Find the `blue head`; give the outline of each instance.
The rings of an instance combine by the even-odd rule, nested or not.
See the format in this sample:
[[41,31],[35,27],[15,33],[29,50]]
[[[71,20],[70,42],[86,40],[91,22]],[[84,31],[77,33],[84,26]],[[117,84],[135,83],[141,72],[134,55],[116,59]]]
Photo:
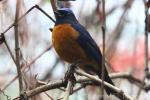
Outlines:
[[56,24],[65,23],[77,22],[77,20],[74,14],[71,9],[67,8],[62,8],[58,10],[54,12],[54,13],[56,17]]

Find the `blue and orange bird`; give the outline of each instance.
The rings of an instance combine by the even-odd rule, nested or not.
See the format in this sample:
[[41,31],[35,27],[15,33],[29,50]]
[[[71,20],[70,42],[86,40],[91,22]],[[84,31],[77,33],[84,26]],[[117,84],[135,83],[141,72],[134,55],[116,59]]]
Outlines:
[[[52,39],[53,45],[56,51],[62,60],[63,60],[71,64],[79,61],[81,62],[79,66],[82,69],[86,72],[91,74],[95,74],[99,76],[100,79],[101,77],[102,72],[101,74],[102,55],[96,43],[92,38],[89,33],[77,20],[73,12],[68,8],[62,8],[54,12],[56,17],[56,22],[52,32]],[[105,73],[104,80],[105,81],[113,85],[114,85],[112,81],[108,75],[106,68],[104,69]],[[107,94],[114,93],[114,91],[109,89],[108,87],[105,87]]]

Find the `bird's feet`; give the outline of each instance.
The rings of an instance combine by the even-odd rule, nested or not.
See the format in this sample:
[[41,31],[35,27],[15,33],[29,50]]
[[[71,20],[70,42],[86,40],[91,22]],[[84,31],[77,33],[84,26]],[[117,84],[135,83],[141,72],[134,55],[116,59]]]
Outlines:
[[73,64],[69,66],[67,72],[65,73],[65,77],[64,78],[67,83],[69,81],[67,80],[75,81],[74,71],[76,66]]
[[76,80],[74,75],[74,71],[79,64],[81,62],[77,61],[76,63],[71,64],[68,68],[67,72],[65,73],[65,77],[64,78],[67,86],[68,81],[72,81],[73,85],[71,90],[71,94],[73,91],[73,87]]
[[65,74],[65,79],[64,77],[65,81],[69,81],[67,80],[72,79],[70,80],[74,79],[75,81],[74,72],[74,71],[76,68],[81,62],[79,59],[78,61],[74,63],[69,66],[67,72]]

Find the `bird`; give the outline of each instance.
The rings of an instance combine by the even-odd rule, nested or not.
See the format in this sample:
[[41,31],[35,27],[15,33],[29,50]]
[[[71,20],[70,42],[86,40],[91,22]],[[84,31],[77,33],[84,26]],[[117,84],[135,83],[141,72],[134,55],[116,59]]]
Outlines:
[[[81,25],[75,16],[73,12],[70,8],[61,8],[55,11],[54,12],[56,19],[56,20],[52,33],[52,43],[56,52],[61,59],[71,64],[75,63],[79,61],[80,61],[79,68],[90,74],[94,74],[98,76],[100,79],[102,76],[102,54],[98,46],[91,36],[89,32],[85,29],[85,27]],[[104,80],[112,85],[114,85],[108,74],[106,67],[104,67]],[[108,95],[113,94],[114,92],[113,90],[108,88],[109,87],[104,87]]]

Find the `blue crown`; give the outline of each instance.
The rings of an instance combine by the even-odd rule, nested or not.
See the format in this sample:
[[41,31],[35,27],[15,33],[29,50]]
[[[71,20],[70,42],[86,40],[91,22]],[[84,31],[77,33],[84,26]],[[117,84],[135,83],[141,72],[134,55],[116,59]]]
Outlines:
[[72,13],[73,15],[73,11],[69,8],[62,8],[57,10],[60,12],[65,13]]

